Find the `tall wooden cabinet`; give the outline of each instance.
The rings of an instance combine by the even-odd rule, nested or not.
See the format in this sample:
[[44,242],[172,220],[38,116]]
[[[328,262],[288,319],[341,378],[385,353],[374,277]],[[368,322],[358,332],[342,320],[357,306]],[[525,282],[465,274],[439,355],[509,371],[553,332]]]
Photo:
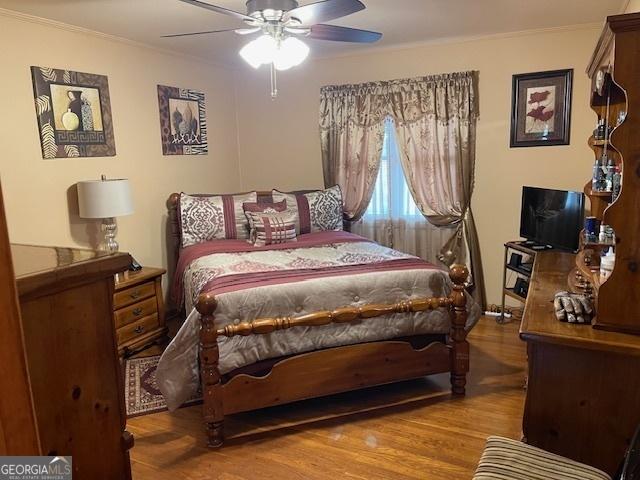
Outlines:
[[[591,80],[591,106],[606,126],[588,140],[596,160],[606,154],[622,171],[622,187],[618,196],[608,190],[611,185],[602,186],[602,170],[597,171],[595,190],[590,179],[584,192],[590,199],[592,216],[615,229],[612,243],[584,235],[578,255],[554,252],[537,256],[520,332],[528,347],[528,386],[522,430],[528,443],[547,450],[599,468],[614,475],[640,421],[640,266],[640,14],[609,16],[587,71]],[[570,290],[583,290],[597,302],[594,328],[557,321],[552,300],[557,292],[565,289],[568,274]],[[615,245],[615,265],[610,276],[603,281],[600,270],[602,253],[610,247],[610,243]]]
[[125,430],[125,411],[122,376],[118,359],[113,320],[114,274],[124,271],[132,260],[129,255],[78,249],[12,245],[12,254],[22,318],[26,356],[42,455],[71,455],[73,459],[74,480],[131,479],[128,449],[133,445],[133,438]]
[[601,280],[599,272],[601,252],[609,245],[583,240],[581,250],[577,258],[578,268],[577,277],[579,286],[586,289],[594,297],[597,307],[596,328],[640,334],[640,87],[640,13],[609,17],[588,68],[588,74],[591,80],[591,105],[599,118],[603,119],[611,133],[604,139],[589,138],[589,143],[598,159],[605,152],[622,171],[622,189],[616,200],[611,193],[594,191],[590,180],[584,189],[591,202],[591,214],[614,229],[616,262],[612,275],[605,281]]

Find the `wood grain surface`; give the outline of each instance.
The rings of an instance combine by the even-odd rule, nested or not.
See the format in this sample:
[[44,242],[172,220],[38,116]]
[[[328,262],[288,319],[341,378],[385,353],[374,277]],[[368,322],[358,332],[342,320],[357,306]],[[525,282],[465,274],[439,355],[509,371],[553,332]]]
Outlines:
[[172,414],[167,412],[135,418],[128,421],[128,429],[136,436],[136,445],[131,454],[135,480],[195,479],[204,478],[235,480],[276,479],[415,479],[446,480],[471,478],[488,436],[495,434],[520,439],[524,397],[525,359],[524,343],[518,340],[518,324],[496,325],[493,319],[483,318],[469,335],[472,368],[468,377],[466,397],[452,397],[449,375],[445,373],[420,379],[228,416],[225,421],[226,436],[225,447],[219,450],[206,449],[206,435],[202,428],[202,406],[183,408]]

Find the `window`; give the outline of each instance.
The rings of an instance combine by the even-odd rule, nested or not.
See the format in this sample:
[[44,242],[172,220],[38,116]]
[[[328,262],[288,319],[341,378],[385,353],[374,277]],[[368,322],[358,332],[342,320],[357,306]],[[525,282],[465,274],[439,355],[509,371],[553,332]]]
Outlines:
[[365,219],[373,220],[379,218],[401,218],[422,219],[423,217],[416,204],[408,187],[400,159],[393,119],[389,118],[385,121],[384,140],[379,171],[371,201],[365,215]]

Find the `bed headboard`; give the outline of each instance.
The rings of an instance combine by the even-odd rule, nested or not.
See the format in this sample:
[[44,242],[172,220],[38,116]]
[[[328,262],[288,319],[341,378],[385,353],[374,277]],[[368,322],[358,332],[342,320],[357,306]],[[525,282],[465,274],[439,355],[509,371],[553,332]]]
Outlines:
[[[172,193],[167,200],[166,204],[168,213],[166,233],[167,257],[169,288],[172,288],[173,279],[179,256],[180,246],[180,235],[179,212],[180,193]],[[258,202],[267,202],[272,200],[272,196],[271,191],[258,191]],[[205,194],[207,195],[214,196],[218,194]],[[169,299],[171,308],[173,306]],[[195,194],[204,196],[204,194]]]

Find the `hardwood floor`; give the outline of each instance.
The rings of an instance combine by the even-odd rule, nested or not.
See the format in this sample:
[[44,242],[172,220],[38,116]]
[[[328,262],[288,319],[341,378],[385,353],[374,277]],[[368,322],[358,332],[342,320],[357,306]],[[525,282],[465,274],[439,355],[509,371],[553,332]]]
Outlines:
[[526,359],[524,343],[518,339],[518,324],[497,325],[493,319],[483,318],[470,335],[471,369],[466,398],[451,399],[447,374],[277,407],[225,418],[228,440],[221,450],[213,451],[206,449],[200,406],[181,409],[173,414],[161,413],[128,420],[128,430],[135,435],[135,446],[131,452],[134,480],[199,479],[239,480],[246,479],[405,479],[454,480],[471,478],[488,435],[500,435],[519,439],[521,434]]

